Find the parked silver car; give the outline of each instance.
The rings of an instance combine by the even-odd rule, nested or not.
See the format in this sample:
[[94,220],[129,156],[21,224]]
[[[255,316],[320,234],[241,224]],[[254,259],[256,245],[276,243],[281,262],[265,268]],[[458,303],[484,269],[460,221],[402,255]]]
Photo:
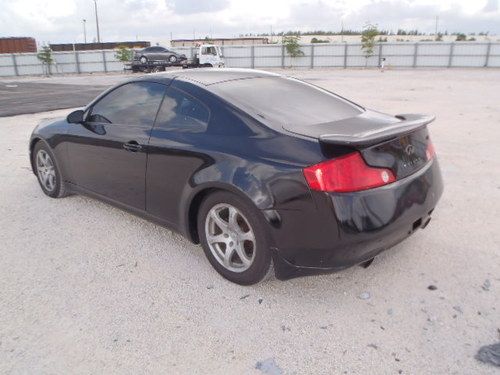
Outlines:
[[141,50],[135,52],[134,58],[134,62],[138,62],[142,64],[146,64],[150,62],[157,61],[167,62],[171,64],[175,64],[183,60],[186,60],[186,56],[183,54],[179,54],[173,51],[163,47],[159,46],[155,46],[151,47],[148,47]]

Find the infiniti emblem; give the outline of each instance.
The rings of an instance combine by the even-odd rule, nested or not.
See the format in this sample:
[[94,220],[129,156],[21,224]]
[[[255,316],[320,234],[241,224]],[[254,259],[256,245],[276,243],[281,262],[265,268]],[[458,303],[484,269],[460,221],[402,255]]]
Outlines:
[[412,145],[410,144],[406,146],[404,150],[407,155],[410,155],[415,152],[415,147]]

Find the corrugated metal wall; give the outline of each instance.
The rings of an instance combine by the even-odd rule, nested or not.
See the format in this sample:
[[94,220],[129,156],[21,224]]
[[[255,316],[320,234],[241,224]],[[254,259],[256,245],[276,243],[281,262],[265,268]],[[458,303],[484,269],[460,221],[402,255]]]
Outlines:
[[[385,65],[389,67],[500,67],[500,43],[482,43],[460,42],[454,43],[432,42],[420,43],[380,43],[375,48],[374,55],[367,59],[364,55],[360,44],[314,44],[302,45],[301,49],[304,55],[293,59],[288,55],[283,45],[227,46],[221,47],[228,67],[255,68],[279,68],[292,66],[301,68],[348,67],[379,67],[382,58],[386,58]],[[57,52],[52,53],[56,64],[50,67],[53,74],[121,71],[124,67],[122,63],[116,60],[114,50],[100,50],[96,51]],[[31,75],[43,74],[43,68],[35,53],[28,54],[0,54],[0,76]],[[193,47],[179,47],[171,48],[192,58],[197,49]]]
[[0,54],[9,53],[19,53],[36,52],[37,50],[36,42],[34,38],[26,37],[9,37],[5,38],[0,38]]

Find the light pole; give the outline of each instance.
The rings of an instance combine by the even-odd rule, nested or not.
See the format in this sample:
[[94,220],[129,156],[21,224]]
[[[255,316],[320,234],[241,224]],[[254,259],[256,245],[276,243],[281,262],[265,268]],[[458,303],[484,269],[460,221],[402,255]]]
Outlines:
[[84,41],[85,45],[87,43],[86,30],[86,19],[83,19],[83,25],[84,37]]
[[342,17],[341,19],[341,43],[345,42],[344,41],[344,21]]
[[97,38],[97,42],[100,43],[100,37],[99,26],[98,15],[97,6],[97,2],[96,0],[92,0],[94,1],[95,15],[96,20]]

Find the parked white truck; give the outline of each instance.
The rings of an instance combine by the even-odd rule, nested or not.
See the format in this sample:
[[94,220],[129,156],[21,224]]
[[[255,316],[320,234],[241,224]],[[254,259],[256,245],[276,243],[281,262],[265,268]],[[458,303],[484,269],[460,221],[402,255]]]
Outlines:
[[210,67],[224,67],[225,63],[223,55],[220,47],[215,45],[209,44],[203,44],[198,47],[196,52],[193,58],[182,61],[182,67],[185,68]]

